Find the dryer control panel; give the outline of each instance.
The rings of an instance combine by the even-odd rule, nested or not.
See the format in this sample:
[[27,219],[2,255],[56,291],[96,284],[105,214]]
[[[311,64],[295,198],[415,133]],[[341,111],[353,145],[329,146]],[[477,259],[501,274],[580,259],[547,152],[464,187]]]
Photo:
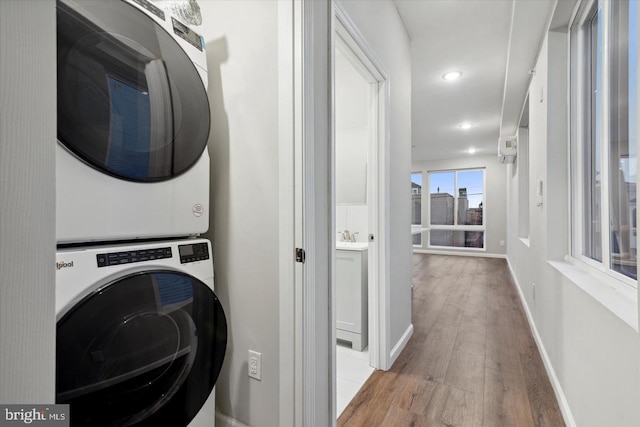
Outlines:
[[200,261],[209,259],[208,246],[206,243],[196,243],[194,244],[180,245],[178,246],[181,264],[192,262]]

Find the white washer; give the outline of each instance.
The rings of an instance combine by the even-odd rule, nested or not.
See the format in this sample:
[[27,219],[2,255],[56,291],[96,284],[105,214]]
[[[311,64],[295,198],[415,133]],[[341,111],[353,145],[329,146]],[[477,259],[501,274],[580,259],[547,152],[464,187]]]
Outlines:
[[85,248],[70,248],[58,251],[56,258],[56,307],[57,321],[56,402],[71,404],[72,425],[93,426],[124,426],[147,427],[165,425],[176,427],[213,427],[215,423],[215,396],[213,390],[222,365],[226,348],[227,326],[223,309],[213,291],[213,270],[210,241],[202,239],[182,240]]
[[207,67],[204,40],[187,26],[146,0],[57,0],[58,143],[56,150],[56,231],[59,244],[199,235],[208,230],[209,190],[209,156],[206,149],[210,127],[210,112],[207,94]]

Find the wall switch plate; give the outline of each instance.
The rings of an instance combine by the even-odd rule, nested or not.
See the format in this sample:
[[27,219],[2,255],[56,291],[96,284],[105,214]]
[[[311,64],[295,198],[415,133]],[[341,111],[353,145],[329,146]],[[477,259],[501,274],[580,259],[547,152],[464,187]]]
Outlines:
[[259,380],[261,380],[261,353],[249,349],[248,354],[248,373],[249,377]]
[[537,179],[536,186],[536,203],[537,207],[541,207],[543,203],[543,183],[542,179]]

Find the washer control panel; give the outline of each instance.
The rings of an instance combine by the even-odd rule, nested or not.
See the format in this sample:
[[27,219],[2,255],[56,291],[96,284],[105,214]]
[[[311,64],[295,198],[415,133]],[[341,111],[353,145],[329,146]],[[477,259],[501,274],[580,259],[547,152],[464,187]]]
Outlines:
[[178,246],[180,258],[180,262],[183,264],[191,262],[206,260],[210,258],[209,256],[208,247],[207,243],[197,243],[193,244],[181,245]]
[[126,251],[106,253],[97,254],[96,257],[98,267],[103,267],[141,262],[168,258],[172,258],[172,251],[171,247],[165,247],[161,248],[152,248],[140,250]]

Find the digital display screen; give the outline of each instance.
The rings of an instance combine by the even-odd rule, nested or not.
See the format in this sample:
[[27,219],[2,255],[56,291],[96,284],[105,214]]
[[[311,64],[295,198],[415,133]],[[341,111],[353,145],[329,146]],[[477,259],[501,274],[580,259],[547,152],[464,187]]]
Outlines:
[[180,261],[182,264],[201,261],[207,260],[210,258],[209,256],[207,244],[203,243],[194,243],[196,244],[180,245],[178,247],[179,249]]
[[194,255],[194,250],[193,245],[185,245],[183,246],[179,246],[179,253],[181,257]]

